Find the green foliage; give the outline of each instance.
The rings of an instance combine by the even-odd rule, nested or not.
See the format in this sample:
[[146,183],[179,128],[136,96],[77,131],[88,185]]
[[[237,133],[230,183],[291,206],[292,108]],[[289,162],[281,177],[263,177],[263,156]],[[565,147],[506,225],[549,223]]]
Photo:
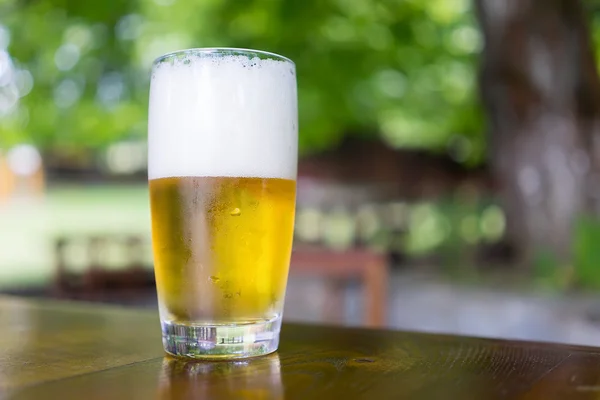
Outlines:
[[583,217],[578,220],[575,229],[573,248],[574,254],[575,279],[579,285],[595,290],[600,289],[600,220],[591,217],[585,218]]
[[543,287],[554,290],[566,289],[574,286],[578,288],[597,291],[600,287],[600,246],[600,221],[597,217],[582,215],[577,220],[573,228],[572,259],[572,264],[565,264],[558,259],[552,249],[538,249],[534,261],[534,275],[536,283]]
[[473,164],[481,160],[484,149],[483,123],[476,99],[476,57],[481,45],[470,0],[384,0],[376,2],[365,0],[194,0],[187,1],[157,0],[86,2],[71,0],[47,0],[27,1],[5,0],[0,5],[0,15],[9,16],[1,21],[10,31],[12,39],[8,49],[17,67],[30,72],[34,79],[33,91],[23,98],[17,111],[3,121],[0,130],[4,142],[31,140],[42,146],[84,146],[98,147],[120,138],[144,135],[149,67],[153,58],[163,53],[187,47],[238,47],[263,49],[287,55],[297,63],[298,79],[302,151],[316,151],[334,146],[346,135],[379,135],[392,146],[424,148],[450,152],[460,161]]
[[115,26],[122,16],[130,12],[132,3],[126,0],[108,2],[49,1],[13,2],[2,6],[0,13],[6,17],[1,21],[9,30],[11,39],[8,50],[13,60],[15,75],[24,77],[25,83],[17,81],[17,85],[32,85],[31,92],[21,97],[18,108],[0,124],[0,146],[6,146],[21,141],[33,142],[44,148],[52,147],[95,148],[120,138],[143,133],[144,112],[133,85],[136,74],[131,62],[131,45],[118,42],[115,33]]
[[534,255],[533,264],[534,283],[541,289],[551,292],[562,290],[568,287],[571,282],[564,277],[569,275],[564,272],[568,272],[568,266],[561,264],[552,250],[548,249],[538,249]]

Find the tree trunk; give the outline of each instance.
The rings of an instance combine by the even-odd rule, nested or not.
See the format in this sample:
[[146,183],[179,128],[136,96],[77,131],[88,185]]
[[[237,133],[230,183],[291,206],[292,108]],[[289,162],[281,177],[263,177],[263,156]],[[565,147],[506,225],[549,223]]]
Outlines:
[[598,213],[600,202],[600,142],[598,133],[600,129],[600,86],[590,37],[580,0],[476,0],[478,15],[485,39],[485,46],[480,79],[481,94],[490,126],[490,161],[507,216],[507,237],[525,264],[531,263],[537,251],[551,251],[562,264],[570,262],[572,229],[576,218],[581,213],[591,212]]

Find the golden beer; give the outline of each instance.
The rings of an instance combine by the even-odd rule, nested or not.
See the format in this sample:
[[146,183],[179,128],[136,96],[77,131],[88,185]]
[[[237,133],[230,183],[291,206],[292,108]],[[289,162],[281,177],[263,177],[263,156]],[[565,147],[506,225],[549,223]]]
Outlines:
[[247,323],[270,320],[276,317],[282,308],[291,252],[295,205],[295,181],[286,179],[213,177],[178,177],[149,180],[150,189],[154,254],[157,288],[164,314],[173,322],[186,324],[208,322],[216,324]]
[[151,78],[148,123],[148,174],[150,194],[154,262],[163,344],[166,352],[178,356],[197,358],[240,358],[272,353],[278,346],[292,243],[295,206],[298,147],[296,76],[294,62],[275,54],[252,50],[230,49],[188,49],[165,55],[154,61]]

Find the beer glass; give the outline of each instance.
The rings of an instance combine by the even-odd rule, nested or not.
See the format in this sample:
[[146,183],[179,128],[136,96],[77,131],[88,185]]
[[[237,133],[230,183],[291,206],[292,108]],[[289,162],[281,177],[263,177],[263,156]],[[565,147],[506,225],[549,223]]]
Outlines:
[[239,49],[216,48],[183,50],[159,57],[153,64],[150,91],[148,139],[148,165],[154,262],[164,350],[172,355],[193,358],[222,359],[250,357],[273,352],[277,349],[291,252],[295,209],[297,165],[297,94],[294,62],[284,57],[261,51]]

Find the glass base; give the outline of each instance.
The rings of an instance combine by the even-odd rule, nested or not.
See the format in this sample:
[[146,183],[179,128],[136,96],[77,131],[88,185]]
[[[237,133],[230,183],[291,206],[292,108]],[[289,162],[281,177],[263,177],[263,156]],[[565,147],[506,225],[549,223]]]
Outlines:
[[198,359],[233,359],[253,357],[268,354],[277,350],[279,342],[279,336],[281,324],[281,315],[272,319],[242,324],[219,325],[201,324],[184,324],[167,321],[162,321],[162,328],[163,344],[165,351],[173,356]]

